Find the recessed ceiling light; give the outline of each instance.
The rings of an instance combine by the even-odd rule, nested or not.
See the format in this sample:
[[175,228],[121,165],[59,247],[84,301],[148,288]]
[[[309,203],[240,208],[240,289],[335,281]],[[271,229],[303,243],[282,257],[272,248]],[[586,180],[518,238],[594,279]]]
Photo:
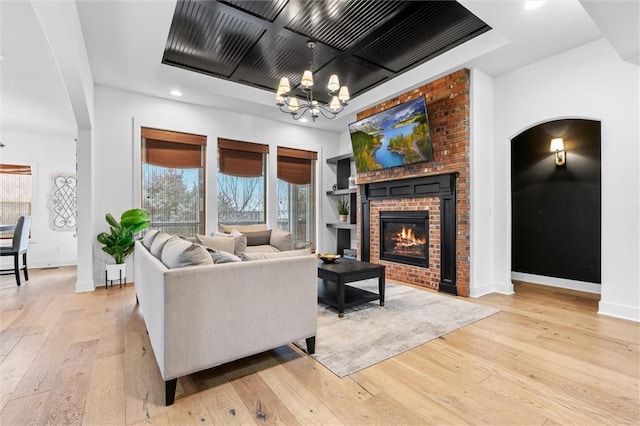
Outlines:
[[526,0],[524,4],[524,8],[528,10],[532,10],[537,8],[541,6],[545,3],[546,3],[546,0]]
[[307,121],[309,120],[305,117],[302,118],[298,121],[305,123],[309,122]]
[[0,54],[0,61],[4,60],[5,58],[3,54],[1,52]]
[[170,91],[170,94],[177,97],[180,97],[184,94],[182,92],[176,89],[174,89]]

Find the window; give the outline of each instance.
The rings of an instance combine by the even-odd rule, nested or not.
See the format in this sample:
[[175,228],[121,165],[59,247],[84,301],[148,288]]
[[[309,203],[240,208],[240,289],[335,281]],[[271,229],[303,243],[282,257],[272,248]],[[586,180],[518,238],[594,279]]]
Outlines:
[[150,229],[160,229],[171,234],[189,237],[205,233],[205,204],[206,136],[197,135],[147,128],[142,128],[142,207],[150,212]]
[[218,172],[217,176],[218,190],[218,223],[231,225],[238,224],[253,224],[266,223],[265,213],[266,209],[266,156],[268,152],[268,145],[222,139],[218,139]]
[[277,167],[278,224],[279,228],[291,232],[297,244],[311,243],[315,248],[315,207],[316,203],[315,188],[315,165],[317,158],[317,153],[308,151],[278,147]]
[[[32,189],[32,174],[30,165],[0,164],[0,224],[16,224],[19,217],[25,215],[31,215]],[[0,238],[13,238],[13,230],[5,233],[0,233]]]

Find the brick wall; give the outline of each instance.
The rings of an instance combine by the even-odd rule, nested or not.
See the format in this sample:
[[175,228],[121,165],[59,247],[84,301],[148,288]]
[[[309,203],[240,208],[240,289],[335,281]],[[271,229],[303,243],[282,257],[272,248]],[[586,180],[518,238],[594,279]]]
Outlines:
[[[470,133],[469,126],[470,99],[469,94],[469,70],[463,69],[377,105],[358,114],[357,119],[362,119],[423,95],[426,101],[434,155],[434,161],[429,163],[418,163],[406,166],[380,170],[358,175],[357,182],[359,184],[457,172],[456,235],[456,254],[457,290],[459,296],[469,296],[470,221],[469,216],[470,201],[469,148]],[[440,276],[439,217],[439,204],[435,207],[438,211],[437,215],[431,213],[435,203],[428,198],[423,199],[387,200],[371,203],[371,232],[377,235],[371,237],[371,263],[387,264],[387,277],[393,279],[431,288],[437,288]],[[379,260],[377,243],[378,215],[379,210],[393,210],[387,206],[379,207],[378,203],[401,205],[399,209],[416,210],[421,209],[430,211],[430,265],[428,269],[407,265],[401,265]],[[435,215],[438,225],[436,240],[432,240],[431,224]],[[359,234],[361,226],[358,226],[358,242],[362,241]]]

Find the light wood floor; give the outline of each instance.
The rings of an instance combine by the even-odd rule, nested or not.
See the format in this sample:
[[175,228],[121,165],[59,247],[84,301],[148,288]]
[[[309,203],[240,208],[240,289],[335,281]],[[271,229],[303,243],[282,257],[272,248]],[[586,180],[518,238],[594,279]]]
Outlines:
[[[180,379],[175,405],[163,407],[163,385],[134,296],[133,287],[100,289],[90,293],[74,294],[75,268],[63,268],[30,271],[31,280],[19,288],[9,279],[2,279],[0,292],[0,425],[36,424],[292,424],[519,424],[536,425],[639,424],[639,348],[640,324],[597,315],[596,296],[517,283],[515,296],[491,295],[469,301],[502,309],[499,313],[341,380],[295,347],[285,347]],[[255,416],[260,406],[267,419]]]

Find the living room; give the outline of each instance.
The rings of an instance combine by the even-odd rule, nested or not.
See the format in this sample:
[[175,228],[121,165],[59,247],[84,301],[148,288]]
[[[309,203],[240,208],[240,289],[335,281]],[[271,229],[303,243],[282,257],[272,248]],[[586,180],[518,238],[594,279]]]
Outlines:
[[[78,197],[78,234],[49,231],[47,216],[34,219],[32,245],[29,250],[31,267],[55,267],[77,264],[76,292],[99,291],[104,281],[104,260],[95,241],[95,235],[105,229],[104,213],[118,213],[135,206],[139,197],[138,159],[142,126],[206,135],[210,143],[208,165],[216,165],[215,140],[223,138],[267,144],[274,153],[279,145],[318,152],[318,180],[317,249],[324,252],[336,250],[335,234],[323,224],[335,220],[334,208],[323,196],[336,180],[325,159],[352,151],[347,125],[362,111],[462,69],[469,69],[470,123],[469,295],[474,298],[493,293],[512,295],[511,236],[510,140],[528,128],[555,119],[584,118],[602,122],[602,228],[601,255],[602,275],[597,310],[598,314],[640,321],[639,219],[638,208],[638,77],[637,54],[622,58],[609,26],[590,15],[597,4],[542,5],[578,9],[573,21],[588,21],[588,30],[579,41],[553,33],[559,28],[543,28],[540,44],[555,44],[551,52],[531,43],[518,48],[530,50],[537,59],[524,59],[504,72],[491,52],[507,47],[518,38],[518,30],[499,20],[489,4],[462,1],[464,5],[501,31],[480,36],[352,100],[339,124],[297,125],[273,106],[273,94],[224,81],[214,83],[205,75],[189,75],[182,90],[200,93],[192,99],[210,98],[202,104],[176,101],[169,96],[137,93],[138,76],[132,72],[128,86],[112,87],[106,79],[97,79],[127,65],[100,61],[94,47],[105,42],[104,50],[116,49],[132,40],[97,40],[98,34],[107,34],[119,10],[72,3],[57,8],[44,4],[32,4],[30,14],[18,22],[36,24],[49,61],[57,64],[57,72],[47,75],[68,104],[64,110],[16,117],[17,104],[3,96],[14,93],[4,88],[10,77],[11,45],[6,34],[3,49],[3,94],[2,162],[28,161],[37,165],[38,191],[34,196],[34,212],[46,210],[50,173],[75,171],[77,154]],[[136,27],[147,13],[149,21],[166,29],[155,32],[138,30],[147,38],[138,42],[137,55],[156,57],[157,67],[145,78],[165,82],[186,71],[160,66],[157,56],[162,54],[174,4],[165,4],[151,12],[142,4],[129,5],[125,26]],[[25,103],[35,111],[39,96],[24,86]],[[207,208],[208,231],[214,231],[217,220],[216,208]],[[547,284],[585,291],[581,284],[557,280]],[[3,29],[9,24],[7,12],[17,5],[4,5]],[[216,186],[207,185],[207,199],[216,200]],[[571,33],[566,26],[579,24],[566,20],[561,34]],[[276,170],[275,156],[269,156],[269,170]],[[275,211],[268,211],[267,222],[275,224]],[[275,195],[275,183],[268,183],[267,194]],[[237,97],[254,100],[254,105],[241,104]],[[2,277],[2,288],[13,284],[9,277]],[[31,68],[28,61],[17,68],[24,73]],[[84,31],[87,24],[96,29],[92,36]],[[270,115],[262,114],[267,105],[275,111]],[[34,115],[41,127],[33,127]],[[56,22],[69,23],[63,29]],[[633,22],[633,13],[625,17]]]

